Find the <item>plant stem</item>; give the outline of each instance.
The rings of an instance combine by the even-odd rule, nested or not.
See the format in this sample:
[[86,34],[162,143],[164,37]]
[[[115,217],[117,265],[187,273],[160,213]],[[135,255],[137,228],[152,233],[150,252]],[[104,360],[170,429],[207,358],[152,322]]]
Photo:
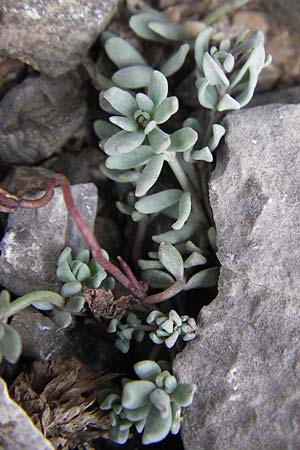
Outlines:
[[194,186],[189,179],[181,165],[179,161],[175,152],[173,153],[170,152],[167,157],[167,161],[177,180],[180,185],[184,191],[192,193],[192,198],[194,205],[194,211],[198,218],[201,223],[207,228],[208,226],[208,221],[207,219],[199,197],[199,193],[195,190]]
[[249,0],[232,0],[219,7],[210,13],[201,20],[207,25],[210,25],[225,16],[225,15],[246,4]]
[[145,297],[142,301],[143,305],[150,305],[162,302],[171,298],[183,291],[183,286],[181,282],[177,281],[171,286],[165,290],[157,294],[152,295]]
[[0,317],[8,318],[21,311],[34,303],[43,302],[49,302],[55,306],[60,307],[64,305],[65,301],[64,297],[54,292],[50,291],[36,291],[18,298],[10,303],[6,308],[0,309]]

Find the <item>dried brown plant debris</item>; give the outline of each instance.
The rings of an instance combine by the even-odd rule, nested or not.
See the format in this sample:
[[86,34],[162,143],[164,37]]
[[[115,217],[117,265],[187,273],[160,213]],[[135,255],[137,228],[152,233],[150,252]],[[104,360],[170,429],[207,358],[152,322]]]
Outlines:
[[115,375],[98,373],[92,371],[75,358],[61,359],[46,363],[42,362],[34,362],[30,370],[19,375],[11,387],[10,392],[12,396],[31,418],[35,424],[50,441],[57,450],[68,450],[77,447],[91,450],[94,448],[91,441],[102,436],[110,425],[106,415],[99,408],[96,401],[97,392],[104,387],[110,387]]

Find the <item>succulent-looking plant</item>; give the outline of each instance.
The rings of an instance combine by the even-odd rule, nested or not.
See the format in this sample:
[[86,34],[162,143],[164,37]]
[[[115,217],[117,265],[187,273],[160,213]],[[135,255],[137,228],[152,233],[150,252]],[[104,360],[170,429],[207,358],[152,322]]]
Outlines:
[[22,344],[21,339],[17,331],[12,326],[7,323],[9,318],[28,307],[33,306],[38,309],[50,311],[65,306],[65,299],[58,294],[50,291],[36,291],[23,296],[11,301],[11,294],[6,290],[2,290],[0,293],[0,363],[3,357],[10,363],[16,363],[20,356],[22,349]]
[[120,320],[116,319],[111,320],[107,329],[107,333],[116,333],[118,337],[115,342],[115,346],[123,353],[127,353],[130,347],[130,343],[133,337],[137,342],[141,342],[143,339],[145,334],[145,330],[143,329],[142,322],[134,313],[128,313],[126,319],[126,323],[122,323]]
[[264,45],[264,37],[263,33],[259,31],[249,35],[249,30],[244,30],[232,41],[226,36],[219,42],[213,40],[216,35],[214,28],[208,27],[199,34],[195,42],[195,59],[197,67],[197,80],[196,85],[198,92],[199,103],[206,108],[219,111],[237,110],[248,104],[252,97],[257,83],[258,77],[262,69],[272,61],[270,55],[266,60]]
[[[84,305],[85,300],[82,292],[85,287],[92,288],[99,288],[103,281],[106,280],[106,286],[109,290],[114,287],[114,282],[112,277],[107,278],[107,273],[95,260],[91,258],[89,250],[81,250],[73,260],[71,248],[66,247],[59,256],[58,260],[56,273],[57,277],[63,284],[61,288],[61,295],[66,298],[66,302],[63,308],[53,310],[51,315],[53,320],[62,328],[69,326],[72,320],[72,315],[80,313]],[[108,255],[103,249],[103,254],[107,260],[109,259]]]
[[181,408],[189,406],[192,402],[196,387],[193,383],[183,384],[178,384],[176,378],[166,370],[162,370],[158,364],[150,360],[145,360],[135,364],[134,367],[135,372],[139,379],[135,380],[122,379],[122,393],[108,393],[106,390],[99,393],[100,410],[109,411],[109,417],[111,424],[109,435],[110,439],[119,444],[123,444],[128,440],[130,430],[133,426],[137,432],[142,434],[142,443],[146,445],[161,441],[170,433],[177,434],[180,428],[181,416]]
[[168,348],[172,348],[175,344],[177,340],[181,335],[183,341],[187,342],[194,339],[196,336],[196,329],[197,329],[195,320],[186,315],[180,317],[175,310],[171,310],[167,316],[158,310],[154,310],[147,316],[146,322],[150,325],[154,326],[156,329],[149,334],[150,339],[155,343],[158,344],[164,343]]
[[121,320],[115,319],[111,320],[107,329],[107,333],[116,333],[118,337],[115,342],[115,346],[123,353],[127,353],[129,350],[131,342],[133,338],[138,342],[142,341],[146,331],[150,332],[149,336],[152,341],[156,344],[164,343],[169,348],[173,347],[179,337],[182,337],[185,342],[187,342],[195,338],[196,326],[195,320],[186,315],[180,317],[175,310],[171,310],[167,316],[158,310],[154,310],[147,316],[146,321],[147,325],[143,325],[141,320],[133,313],[128,313],[125,324]]

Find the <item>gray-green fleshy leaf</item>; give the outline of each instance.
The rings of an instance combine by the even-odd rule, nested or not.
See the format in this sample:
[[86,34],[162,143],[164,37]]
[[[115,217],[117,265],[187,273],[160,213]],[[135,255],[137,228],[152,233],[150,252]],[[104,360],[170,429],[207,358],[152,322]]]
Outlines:
[[81,291],[81,283],[77,281],[71,281],[73,282],[68,282],[63,285],[61,291],[61,295],[65,297],[71,297],[71,296],[79,294]]
[[124,408],[131,409],[135,409],[143,406],[147,404],[149,394],[155,389],[155,385],[153,382],[145,380],[139,380],[135,381],[127,382],[123,388],[122,397],[122,404]]
[[[208,27],[203,30],[203,31],[199,33],[196,39],[195,44],[194,52],[195,58],[196,63],[200,70],[202,70],[203,58],[204,58],[204,54],[208,51],[210,39],[214,33],[214,31],[212,27]],[[202,75],[203,75],[203,71],[202,71]]]
[[146,65],[147,63],[137,50],[126,41],[118,37],[112,37],[105,41],[105,50],[109,57],[119,69],[120,68],[136,65]]
[[213,124],[212,127],[212,136],[208,143],[208,148],[209,146],[210,151],[214,151],[218,146],[220,141],[224,135],[225,133],[225,128],[221,125],[217,124]]
[[52,312],[51,318],[59,328],[64,329],[62,328],[67,328],[72,322],[72,316],[70,313],[70,312],[57,309],[54,309]]
[[143,273],[143,280],[147,282],[152,288],[159,289],[166,289],[176,282],[175,281],[169,274],[160,270],[151,269],[149,270],[145,270]]
[[196,142],[198,138],[198,135],[196,131],[191,128],[187,127],[180,129],[175,132],[171,134],[171,144],[168,150],[169,151],[179,152],[183,152],[193,147]]
[[209,81],[205,78],[199,78],[196,82],[196,86],[198,90],[198,98],[199,102],[203,107],[214,110],[216,109],[218,101],[218,95],[217,91],[215,87],[209,85]]
[[69,299],[68,300],[66,304],[66,310],[71,313],[79,313],[82,309],[84,305],[85,301],[84,297],[79,295],[75,296],[74,296]]
[[181,423],[180,416],[181,418],[181,407],[175,402],[171,402],[172,416],[172,420],[171,433],[174,435],[176,435],[179,431]]
[[65,283],[67,282],[76,281],[76,279],[71,270],[68,262],[66,261],[68,260],[64,260],[63,262],[58,265],[56,273],[57,278],[61,281]]
[[191,211],[192,204],[191,199],[191,193],[189,192],[184,192],[181,197],[179,201],[178,208],[178,215],[177,220],[172,226],[172,228],[176,230],[181,229],[188,219],[190,215]]
[[116,339],[115,343],[115,347],[120,351],[125,354],[128,353],[130,346],[130,340],[126,340]]
[[21,339],[19,335],[15,329],[9,325],[1,321],[1,326],[3,329],[2,336],[0,340],[0,360],[2,354],[8,362],[12,364],[16,363],[19,358],[21,354],[22,348],[22,344]]
[[[223,63],[223,66],[226,72],[228,73],[232,72],[233,69],[235,64],[235,60],[233,55],[229,53],[228,53]],[[221,51],[221,47],[220,45],[220,49]]]
[[107,155],[111,156],[123,154],[127,154],[142,144],[145,138],[143,131],[139,131],[129,132],[122,130],[107,140],[104,145],[104,150]]
[[170,22],[166,22],[158,21],[156,22],[154,21],[149,23],[149,27],[153,32],[166,39],[173,41],[182,41],[187,40],[191,37],[190,36],[187,32],[183,26]]
[[110,179],[119,182],[123,183],[136,182],[138,179],[140,175],[138,172],[134,171],[126,171],[126,172],[108,169],[103,164],[101,167],[102,172]]
[[142,93],[137,93],[136,96],[136,101],[138,105],[138,106],[141,110],[146,112],[151,113],[154,108],[154,104],[153,102],[146,94]]
[[59,257],[57,263],[59,265],[63,263],[65,260],[67,263],[71,263],[72,261],[72,251],[70,247],[66,247],[62,252]]
[[145,214],[149,214],[156,213],[177,203],[182,195],[182,191],[178,189],[168,189],[148,196],[142,199],[135,203],[135,207],[138,212]]
[[165,158],[163,154],[159,154],[152,157],[143,170],[141,176],[138,181],[136,186],[135,195],[138,197],[144,196],[155,183],[159,177],[160,174],[163,167],[164,162]]
[[165,122],[174,114],[178,111],[179,105],[177,97],[173,96],[174,97],[169,97],[163,100],[155,110],[153,117],[153,120],[155,120],[157,124],[161,124]]
[[184,265],[185,268],[189,268],[194,267],[199,265],[203,265],[207,263],[207,261],[206,257],[202,255],[198,252],[194,252],[185,260]]
[[198,225],[194,223],[187,223],[179,230],[172,230],[152,237],[153,241],[159,243],[166,242],[166,243],[175,245],[190,239],[198,227]]
[[155,381],[156,376],[157,376],[161,373],[161,369],[157,363],[153,361],[149,360],[145,360],[139,362],[134,365],[134,370],[138,377],[142,380]]
[[229,80],[224,73],[222,68],[208,52],[207,51],[204,55],[203,62],[203,68],[204,74],[208,81],[211,86],[218,86],[222,87],[226,89],[228,88],[230,83]]
[[175,344],[177,340],[180,335],[179,330],[178,332],[177,330],[173,332],[171,336],[170,336],[165,340],[165,344],[167,347],[168,348],[172,348]]
[[212,287],[217,285],[217,283],[219,272],[219,268],[217,267],[212,267],[214,268],[205,269],[200,272],[197,273],[190,278],[186,284],[185,289],[185,290],[189,290],[199,288],[205,288]]
[[200,150],[195,150],[192,154],[192,156],[193,160],[198,161],[198,160],[208,162],[212,162],[213,160],[213,156],[208,146],[206,146]]
[[142,166],[148,163],[149,161],[154,155],[153,149],[150,146],[144,145],[138,147],[122,158],[120,155],[116,156],[111,156],[106,159],[105,164],[107,168],[111,169],[126,170]]
[[132,117],[134,113],[138,108],[135,98],[128,92],[121,89],[117,87],[112,87],[103,93],[103,97],[107,100],[114,109],[124,115],[130,117]]
[[153,71],[153,69],[147,66],[139,65],[135,65],[137,66],[132,66],[121,69],[114,73],[112,79],[114,83],[121,87],[125,89],[135,89],[145,87],[149,85],[151,76]]
[[111,123],[126,131],[135,131],[138,129],[138,125],[134,119],[128,117],[116,116],[111,116],[109,119]]
[[155,69],[152,74],[148,88],[148,94],[149,98],[153,101],[154,105],[157,106],[166,98],[167,98],[168,90],[168,83],[166,77],[160,72],[156,70]]
[[240,109],[242,105],[229,94],[227,92],[222,98],[218,104],[217,109],[219,111],[236,110]]
[[153,406],[159,410],[162,418],[166,418],[168,415],[170,411],[170,398],[168,394],[162,389],[158,388],[151,392],[149,396],[149,399]]
[[158,35],[149,28],[148,24],[152,21],[158,20],[165,21],[168,19],[162,14],[156,14],[152,12],[146,12],[134,15],[129,19],[129,24],[132,30],[140,37],[146,40],[157,42],[161,42],[162,40]]
[[180,254],[176,248],[172,245],[164,243],[161,243],[159,247],[159,259],[161,263],[167,270],[170,274],[174,276],[176,280],[182,280],[184,272],[184,263],[182,258]]
[[172,75],[178,71],[183,65],[190,48],[189,44],[184,44],[180,46],[180,48],[161,66],[160,71],[167,77],[168,77]]
[[153,149],[154,153],[159,153],[163,152],[169,148],[171,141],[169,135],[163,131],[159,128],[155,127],[152,131],[148,133],[148,137],[150,144]]
[[119,128],[108,122],[104,120],[98,119],[100,120],[95,121],[93,126],[96,134],[100,139],[108,139],[119,131]]
[[78,252],[75,258],[75,259],[80,261],[86,264],[88,264],[90,259],[90,251],[87,249],[81,250],[83,251]]
[[187,384],[180,384],[176,389],[171,395],[171,400],[176,402],[179,405],[183,407],[187,407],[188,406],[192,403],[194,394],[196,390],[197,389],[195,384],[189,383],[185,383]]
[[142,270],[157,269],[159,270],[163,268],[162,264],[158,261],[144,260],[138,260],[138,264],[139,266]]
[[150,406],[147,405],[133,410],[125,409],[122,412],[122,417],[132,422],[139,422],[147,417],[149,412]]
[[142,443],[145,445],[161,441],[167,436],[171,428],[172,422],[172,415],[171,406],[169,405],[168,409],[163,418],[159,411],[154,407],[151,408],[148,417],[143,433],[142,438]]

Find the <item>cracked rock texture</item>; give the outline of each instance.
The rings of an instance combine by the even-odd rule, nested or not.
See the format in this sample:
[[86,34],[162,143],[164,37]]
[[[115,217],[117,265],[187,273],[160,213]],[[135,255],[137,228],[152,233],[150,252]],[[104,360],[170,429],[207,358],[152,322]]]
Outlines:
[[26,414],[9,396],[5,382],[0,378],[0,402],[1,418],[0,437],[1,449],[6,450],[27,450],[29,441],[31,449],[46,450],[54,450],[53,446],[50,443],[34,425],[31,420]]
[[[56,266],[57,258],[65,246],[70,246],[75,252],[87,247],[66,209],[61,189],[56,187],[54,197],[47,206],[34,210],[19,210],[9,215],[7,225],[4,236],[0,244],[0,284],[15,294],[22,295],[37,290],[59,290],[59,285],[56,278]],[[82,216],[89,226],[93,228],[97,209],[97,187],[91,183],[71,186],[74,201]]]
[[0,55],[19,59],[26,63],[31,65],[37,70],[49,76],[54,77],[64,74],[72,69],[83,60],[91,46],[108,23],[112,17],[118,4],[118,0],[26,0],[2,0],[1,5],[0,38]]
[[225,144],[218,154],[217,164],[210,183],[210,195],[218,236],[218,255],[221,265],[218,297],[200,312],[198,337],[176,358],[174,369],[181,382],[189,381],[197,384],[198,391],[191,407],[187,409],[182,428],[182,434],[186,450],[271,450],[300,448],[300,220],[300,138],[298,130],[300,121],[300,105],[267,105],[229,114],[224,124],[228,130]]
[[63,76],[53,79],[42,76],[31,76],[8,92],[1,101],[0,106],[0,159],[6,163],[19,164],[33,164],[41,161],[60,151],[62,146],[87,122],[87,108],[84,101],[80,96],[70,76]]

